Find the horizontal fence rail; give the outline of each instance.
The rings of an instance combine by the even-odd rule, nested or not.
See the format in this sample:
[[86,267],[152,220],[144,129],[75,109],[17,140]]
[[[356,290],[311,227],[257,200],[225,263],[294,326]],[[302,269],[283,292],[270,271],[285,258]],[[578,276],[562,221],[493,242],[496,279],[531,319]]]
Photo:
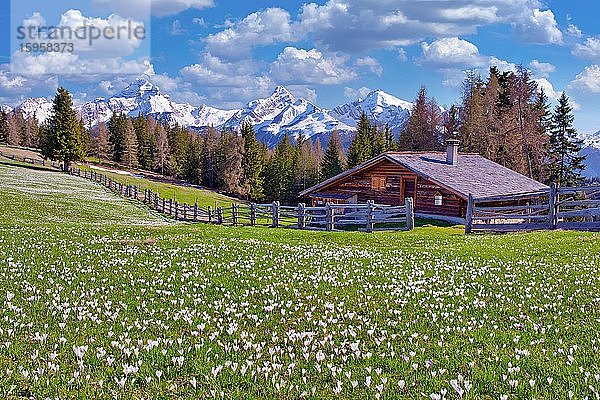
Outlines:
[[15,161],[36,165],[54,168],[59,169],[61,166],[61,164],[55,161],[48,160],[44,159],[37,159],[30,157],[24,157],[13,154],[6,153],[0,150],[0,156]]
[[550,189],[516,195],[475,198],[469,194],[467,205],[465,232],[470,233],[474,231],[488,231],[499,232],[541,230],[548,229],[564,229],[600,231],[600,186],[591,186],[569,187],[562,188],[552,185]]
[[414,207],[412,198],[406,198],[404,206],[395,206],[379,205],[372,202],[360,204],[327,204],[323,206],[307,206],[301,203],[296,206],[285,206],[276,201],[272,203],[262,204],[253,203],[247,204],[232,203],[230,207],[202,208],[196,203],[192,205],[161,197],[158,193],[148,189],[142,189],[135,185],[125,185],[93,170],[83,170],[75,167],[69,169],[69,173],[92,181],[102,185],[122,196],[143,202],[151,209],[179,221],[212,223],[219,224],[262,226],[331,231],[343,229],[351,229],[368,232],[380,230],[412,230],[414,226]]

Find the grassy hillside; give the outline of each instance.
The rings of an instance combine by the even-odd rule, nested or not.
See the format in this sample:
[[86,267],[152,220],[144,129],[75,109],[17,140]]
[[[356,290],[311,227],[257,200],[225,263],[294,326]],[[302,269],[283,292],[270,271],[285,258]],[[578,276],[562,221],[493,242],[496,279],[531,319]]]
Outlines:
[[[427,227],[399,233],[315,232],[278,229],[177,224],[165,225],[139,207],[113,197],[105,206],[92,201],[94,186],[80,179],[56,174],[51,177],[13,167],[0,173],[0,201],[9,207],[0,207],[0,398],[206,398],[245,399],[423,398],[472,399],[544,399],[593,398],[600,385],[600,363],[597,359],[600,336],[600,235],[574,232],[541,232],[532,234],[464,237],[460,229]],[[62,206],[45,212],[43,203],[49,196]],[[106,200],[113,195],[99,189]],[[46,188],[39,183],[46,180],[52,183]]]
[[[149,189],[160,194],[160,196],[168,199],[173,198],[182,203],[186,203],[192,205],[197,201],[199,206],[205,208],[209,206],[214,208],[219,206],[228,207],[234,202],[239,204],[241,201],[210,190],[201,189],[190,186],[184,186],[155,179],[150,179],[137,175],[133,175],[113,172],[105,170],[96,169],[96,173],[103,174],[117,182],[125,184],[138,185],[142,190]],[[81,166],[82,170],[91,168],[87,166]]]

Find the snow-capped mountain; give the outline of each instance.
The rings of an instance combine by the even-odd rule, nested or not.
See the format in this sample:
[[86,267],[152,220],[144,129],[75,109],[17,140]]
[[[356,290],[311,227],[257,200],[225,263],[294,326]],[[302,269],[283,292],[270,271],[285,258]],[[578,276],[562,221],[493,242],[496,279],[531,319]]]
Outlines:
[[79,109],[80,114],[86,124],[90,122],[94,125],[99,123],[108,121],[113,114],[117,112],[124,113],[132,117],[143,115],[151,116],[157,119],[166,121],[172,124],[176,123],[183,126],[197,127],[215,125],[220,125],[232,115],[235,111],[222,110],[204,105],[197,107],[189,104],[173,102],[168,95],[161,94],[159,87],[145,79],[137,79],[121,92],[107,99],[100,98],[88,103],[83,104]]
[[25,119],[29,119],[35,116],[39,124],[49,119],[52,113],[52,102],[51,102],[44,98],[29,98],[15,108],[16,111],[20,111]]
[[587,135],[583,137],[584,145],[582,151],[579,153],[586,156],[584,163],[586,167],[583,173],[587,178],[596,178],[600,177],[600,131],[596,132],[597,133]]
[[7,105],[0,105],[0,112],[7,114],[13,111],[13,108]]
[[359,99],[353,102],[342,105],[335,108],[330,112],[331,116],[338,119],[348,125],[355,127],[359,120],[362,113],[366,114],[370,121],[374,122],[379,125],[389,125],[393,132],[397,135],[407,123],[413,104],[393,96],[381,90],[376,90],[371,92],[363,99]]
[[[114,113],[119,112],[132,117],[147,115],[159,120],[192,128],[202,131],[209,127],[239,129],[242,123],[249,122],[254,126],[257,138],[272,147],[287,133],[293,139],[300,137],[315,139],[319,137],[324,145],[332,131],[338,130],[344,143],[348,145],[361,113],[365,112],[371,120],[378,124],[388,124],[396,134],[403,128],[408,119],[413,104],[388,94],[381,90],[372,91],[365,98],[327,110],[319,107],[305,99],[297,98],[283,86],[278,86],[270,96],[251,101],[239,110],[224,110],[206,105],[195,106],[190,104],[174,102],[155,85],[147,79],[139,79],[128,85],[125,89],[109,98],[100,98],[77,107],[80,116],[86,125],[107,122]],[[35,114],[41,123],[50,116],[52,103],[45,99],[27,99],[18,107],[28,119]]]
[[293,138],[303,137],[310,138],[329,134],[334,130],[339,130],[342,134],[352,132],[354,128],[345,124],[331,116],[327,111],[320,108],[305,99],[296,99],[284,86],[278,86],[270,97],[253,100],[240,110],[234,113],[232,117],[224,123],[223,127],[235,129],[247,122],[253,124],[258,139],[271,146],[276,144],[286,133]]

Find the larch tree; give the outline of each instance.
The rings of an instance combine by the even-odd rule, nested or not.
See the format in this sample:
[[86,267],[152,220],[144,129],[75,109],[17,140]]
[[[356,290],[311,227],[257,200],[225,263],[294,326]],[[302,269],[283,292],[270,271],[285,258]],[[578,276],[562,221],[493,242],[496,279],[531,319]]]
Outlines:
[[220,134],[217,150],[217,188],[229,194],[236,195],[244,195],[244,188],[242,184],[244,171],[242,167],[243,145],[241,138],[236,133],[229,131],[224,131]]
[[134,168],[138,166],[137,149],[138,145],[137,140],[136,133],[132,122],[129,118],[126,123],[126,127],[124,132],[122,150],[122,156],[121,163],[125,165],[129,169]]
[[63,169],[67,171],[71,162],[83,160],[85,156],[85,152],[83,140],[83,128],[78,120],[76,111],[73,108],[71,96],[65,88],[60,87],[53,101],[52,114],[46,128],[43,133],[43,138],[41,141],[41,147],[42,155],[46,158],[54,160],[60,160],[63,164]]
[[550,181],[562,186],[574,186],[581,183],[585,157],[579,155],[582,147],[582,141],[577,138],[577,131],[573,126],[574,118],[569,100],[565,93],[563,92],[555,108],[551,118],[550,131],[550,161],[549,165],[550,177]]
[[170,150],[166,129],[163,124],[157,123],[154,129],[154,135],[156,138],[156,150],[154,154],[153,161],[153,165],[155,170],[159,171],[163,176],[169,168]]
[[94,140],[94,144],[95,156],[100,160],[111,160],[113,156],[112,146],[109,139],[109,133],[105,123],[101,123],[97,126],[96,133]]

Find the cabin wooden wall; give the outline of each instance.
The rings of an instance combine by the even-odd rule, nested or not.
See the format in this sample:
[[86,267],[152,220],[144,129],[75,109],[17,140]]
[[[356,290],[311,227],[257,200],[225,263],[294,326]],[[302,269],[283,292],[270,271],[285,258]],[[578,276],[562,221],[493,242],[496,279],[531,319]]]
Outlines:
[[[416,212],[448,216],[464,217],[466,212],[466,201],[455,194],[417,175],[408,169],[384,159],[383,161],[367,169],[345,178],[327,187],[321,189],[321,192],[356,194],[358,203],[364,203],[372,199],[377,204],[402,205],[405,197],[413,198]],[[385,190],[372,190],[370,178],[374,177],[386,176],[386,185]],[[436,206],[434,197],[437,192],[443,195],[443,206]]]
[[[466,201],[454,193],[426,179],[419,177],[417,187],[417,199],[415,208],[415,212],[439,215],[458,217],[464,218],[466,213]],[[435,197],[436,193],[442,194],[442,206],[435,206]]]

